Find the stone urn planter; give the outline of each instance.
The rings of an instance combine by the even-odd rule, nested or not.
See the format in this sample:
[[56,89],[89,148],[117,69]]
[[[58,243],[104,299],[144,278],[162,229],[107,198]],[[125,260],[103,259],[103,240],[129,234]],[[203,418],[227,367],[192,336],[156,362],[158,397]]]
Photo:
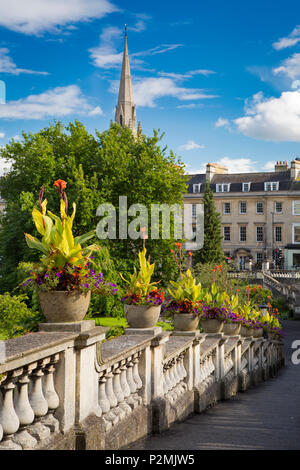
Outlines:
[[124,304],[124,310],[125,316],[130,327],[133,328],[151,328],[155,326],[158,321],[160,314],[161,306],[137,305],[128,305]]
[[241,324],[233,323],[224,323],[223,329],[222,331],[225,335],[230,336],[234,336],[239,335],[241,328]]
[[199,317],[191,313],[177,313],[173,315],[174,330],[179,331],[196,331],[197,328],[199,323]]
[[48,322],[53,323],[77,322],[83,320],[89,307],[90,302],[91,292],[83,293],[76,291],[71,292],[65,291],[51,291],[47,292],[39,292],[39,299],[42,311]]
[[254,329],[254,334],[252,335],[256,338],[259,338],[263,336],[263,328],[256,328],[258,329]]
[[254,328],[249,328],[245,326],[242,325],[241,328],[240,335],[243,337],[253,337],[254,335],[254,330],[255,332]]
[[224,321],[216,319],[200,319],[200,322],[203,329],[205,333],[218,333],[222,332],[224,324]]

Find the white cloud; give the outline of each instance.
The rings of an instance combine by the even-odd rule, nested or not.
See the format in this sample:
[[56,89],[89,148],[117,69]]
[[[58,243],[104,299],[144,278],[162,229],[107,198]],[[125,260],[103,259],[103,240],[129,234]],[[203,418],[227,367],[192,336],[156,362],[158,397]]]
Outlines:
[[218,163],[228,168],[229,173],[245,173],[252,172],[256,171],[256,162],[252,160],[249,158],[234,158],[224,157],[217,162]]
[[205,94],[202,90],[189,88],[179,87],[174,79],[161,77],[154,77],[150,78],[145,78],[133,84],[133,90],[135,101],[137,106],[141,106],[156,107],[156,100],[163,97],[173,97],[183,101],[206,99],[214,98],[217,96]]
[[286,37],[284,37],[273,43],[273,48],[277,50],[281,50],[295,45],[300,42],[300,26],[296,26],[292,32]]
[[100,36],[100,45],[97,47],[89,49],[90,56],[93,60],[95,66],[101,68],[119,68],[122,62],[123,53],[116,50],[114,43],[116,39],[120,39],[122,35],[122,30],[116,27],[106,27]]
[[180,146],[179,149],[180,150],[184,150],[188,151],[198,149],[202,149],[206,147],[203,145],[198,144],[192,140],[190,140],[185,144]]
[[268,171],[274,171],[275,163],[277,162],[273,161],[269,161],[263,166],[263,170]]
[[11,101],[0,106],[0,118],[9,119],[45,119],[51,117],[61,117],[74,114],[83,115],[91,115],[102,114],[102,111],[100,107],[95,108],[89,104],[87,100],[77,85],[71,85],[64,87],[58,87],[47,91],[38,95],[31,95],[25,98],[20,99],[16,101]]
[[285,75],[291,79],[294,80],[300,77],[300,53],[295,53],[290,57],[285,60],[281,66],[274,69],[273,70],[274,75],[283,74]]
[[[118,48],[120,41],[124,36],[124,32],[119,28],[111,26],[111,27],[104,28],[100,36],[99,46],[95,47],[89,49],[90,56],[95,66],[99,68],[108,69],[119,69],[122,63],[123,56],[123,52],[118,52]],[[160,54],[162,54],[175,49],[181,46],[180,44],[163,44],[153,48],[131,54],[130,57],[131,66],[134,68],[143,70],[145,64],[144,57]],[[140,28],[131,28],[138,32],[143,30]]]
[[1,139],[5,137],[5,133],[4,132],[0,132],[0,137]]
[[17,75],[22,74],[31,74],[44,75],[48,75],[48,73],[19,68],[17,66],[9,55],[9,49],[5,48],[0,48],[0,71],[1,73],[5,73]]
[[193,109],[198,108],[203,106],[203,104],[197,103],[198,104],[194,103],[189,103],[191,104],[178,105],[177,108],[180,109]]
[[220,128],[218,127],[223,127],[228,128],[229,126],[229,120],[227,119],[221,118],[222,117],[218,118],[218,119],[215,124],[215,127]]
[[94,19],[101,18],[108,14],[118,10],[116,6],[108,0],[27,0],[0,0],[0,9],[1,13],[0,20],[0,25],[14,31],[30,35],[38,35],[47,31],[57,31],[64,26],[68,26],[78,22],[86,22]]
[[265,98],[261,92],[253,96],[252,102],[246,102],[246,116],[239,118],[234,121],[238,129],[242,134],[258,139],[274,141],[291,141],[300,142],[300,91],[289,91],[283,92],[279,98]]
[[[248,173],[257,171],[257,166],[256,162],[249,158],[236,158],[225,157],[213,162],[226,167],[227,167],[229,173]],[[206,173],[206,164],[203,164],[195,170],[191,168],[187,170],[189,174]]]
[[291,87],[292,89],[296,89],[300,88],[300,80],[296,80],[292,83]]
[[201,75],[208,76],[212,74],[215,74],[215,72],[211,70],[201,69],[196,69],[198,70],[193,70],[182,74],[176,73],[159,72],[159,75],[165,77],[173,78],[179,80],[185,80],[189,78],[191,78],[196,75]]

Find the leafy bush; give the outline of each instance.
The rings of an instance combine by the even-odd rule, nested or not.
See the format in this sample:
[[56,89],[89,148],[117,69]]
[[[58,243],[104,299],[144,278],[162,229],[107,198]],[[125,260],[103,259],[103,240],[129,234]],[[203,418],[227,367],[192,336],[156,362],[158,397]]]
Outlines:
[[0,295],[0,328],[6,337],[11,338],[27,333],[36,329],[38,323],[42,321],[43,317],[39,312],[35,312],[29,308],[26,303],[28,299],[26,295],[11,295],[7,293]]
[[118,288],[116,295],[110,295],[106,296],[92,293],[88,316],[92,317],[96,316],[119,317],[124,315],[123,305],[120,299],[124,296],[124,291],[122,287],[123,283],[119,274],[115,267],[114,261],[111,259],[108,247],[102,246],[100,251],[94,253],[94,268],[96,272],[101,271],[107,283],[111,283],[117,286]]

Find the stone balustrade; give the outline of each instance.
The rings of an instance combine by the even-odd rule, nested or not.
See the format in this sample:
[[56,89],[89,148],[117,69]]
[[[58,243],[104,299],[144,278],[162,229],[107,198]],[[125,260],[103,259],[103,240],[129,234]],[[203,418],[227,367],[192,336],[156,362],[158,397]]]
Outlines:
[[132,334],[129,329],[123,336],[104,342],[105,334],[102,328],[96,327],[90,322],[85,331],[45,331],[6,341],[6,359],[1,358],[0,367],[0,449],[119,449],[153,432],[161,432],[167,429],[176,421],[183,420],[193,413],[199,413],[221,400],[226,399],[274,375],[283,364],[283,346],[281,342],[262,338],[247,338],[217,334],[185,334],[156,331],[151,331]]

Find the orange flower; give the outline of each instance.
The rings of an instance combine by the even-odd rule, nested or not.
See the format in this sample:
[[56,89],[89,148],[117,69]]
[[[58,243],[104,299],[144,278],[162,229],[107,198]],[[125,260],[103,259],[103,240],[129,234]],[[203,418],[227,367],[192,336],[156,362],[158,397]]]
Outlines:
[[175,245],[176,246],[179,248],[181,248],[181,246],[182,246],[180,242],[176,242]]
[[192,257],[193,255],[191,251],[189,251],[188,254],[188,256]]
[[54,182],[53,186],[58,187],[61,193],[67,186],[67,182],[63,181],[65,180],[59,179]]

